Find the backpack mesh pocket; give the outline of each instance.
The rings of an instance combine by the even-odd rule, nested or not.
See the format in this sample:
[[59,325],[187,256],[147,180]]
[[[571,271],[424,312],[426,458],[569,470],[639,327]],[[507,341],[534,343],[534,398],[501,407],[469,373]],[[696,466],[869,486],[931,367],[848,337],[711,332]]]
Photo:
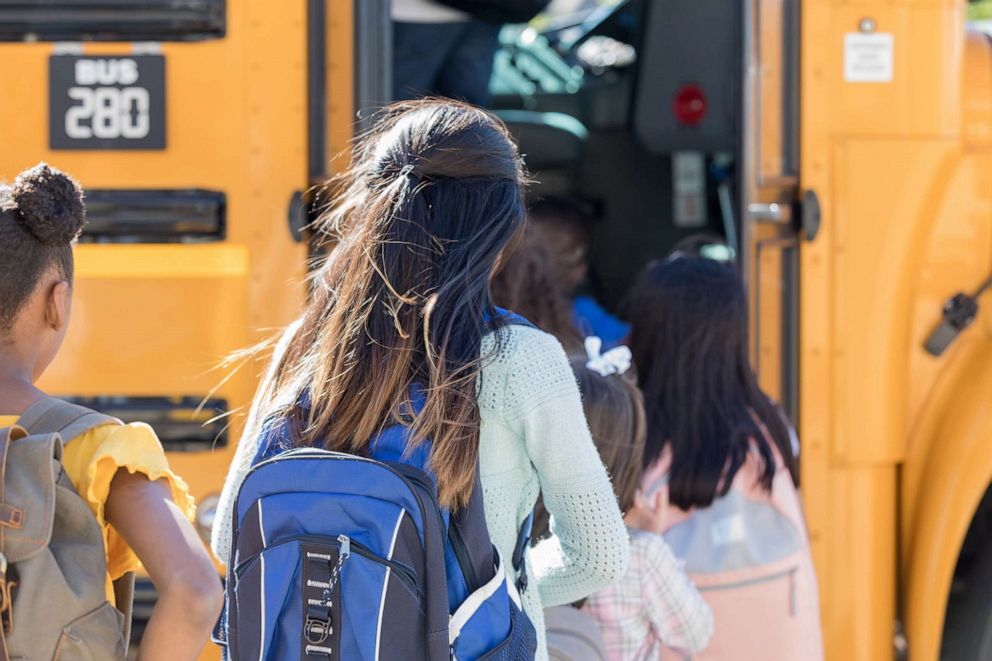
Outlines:
[[498,552],[494,550],[498,562],[494,578],[470,595],[451,617],[449,635],[452,652],[456,661],[472,661],[485,659],[490,661],[533,659],[536,649],[536,634],[533,625],[521,608],[518,594],[506,574],[503,561]]

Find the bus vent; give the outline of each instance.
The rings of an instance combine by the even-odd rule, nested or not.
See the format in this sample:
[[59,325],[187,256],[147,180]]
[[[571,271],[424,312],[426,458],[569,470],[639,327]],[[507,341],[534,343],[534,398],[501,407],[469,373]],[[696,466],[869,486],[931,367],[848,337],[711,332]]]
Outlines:
[[225,0],[0,0],[0,41],[112,41],[198,41],[225,37],[226,28],[225,11]]
[[175,243],[221,241],[225,235],[226,200],[224,193],[202,190],[141,190],[130,189],[126,190],[86,190],[87,223],[80,241],[106,243]]
[[128,423],[133,422],[145,422],[154,429],[167,452],[188,452],[207,451],[228,445],[228,428],[230,424],[228,404],[225,399],[209,398],[205,400],[196,396],[174,397],[150,397],[101,396],[97,397],[63,397],[68,401],[99,411]]

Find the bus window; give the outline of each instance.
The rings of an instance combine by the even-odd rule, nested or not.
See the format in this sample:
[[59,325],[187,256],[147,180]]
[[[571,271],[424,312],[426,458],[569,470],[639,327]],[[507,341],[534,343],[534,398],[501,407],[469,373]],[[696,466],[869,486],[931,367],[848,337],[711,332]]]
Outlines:
[[173,0],[126,0],[109,3],[98,0],[22,0],[13,7],[5,7],[0,18],[0,41],[61,41],[70,42],[93,41],[111,42],[118,41],[196,41],[224,37],[226,28],[225,0],[198,0],[191,2],[177,2]]
[[[226,357],[266,339],[297,316],[304,298],[308,251],[301,239],[312,185],[326,177],[330,155],[346,146],[355,116],[353,95],[362,91],[353,78],[352,28],[363,24],[353,17],[351,3],[226,2],[222,0],[21,0],[0,3],[0,72],[6,73],[0,121],[5,146],[0,155],[0,178],[7,178],[42,159],[74,175],[86,189],[88,223],[76,252],[74,314],[61,355],[46,374],[41,388],[126,420],[150,422],[162,440],[172,469],[186,480],[199,507],[197,526],[204,539],[210,536],[211,516],[256,386],[257,364],[250,362],[240,370],[216,369]],[[139,578],[134,632],[139,633],[155,598],[148,579]]]
[[140,190],[136,189],[116,190],[94,189],[86,192],[87,210],[87,223],[80,242],[192,243],[223,240],[226,228],[226,197],[222,192],[202,190]]

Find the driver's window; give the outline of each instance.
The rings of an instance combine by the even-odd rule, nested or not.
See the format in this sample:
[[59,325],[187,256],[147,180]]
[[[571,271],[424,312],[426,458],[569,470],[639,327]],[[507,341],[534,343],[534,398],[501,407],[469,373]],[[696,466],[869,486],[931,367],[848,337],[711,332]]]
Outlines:
[[628,21],[627,30],[617,19],[623,9],[632,3],[627,0],[553,0],[546,10],[525,25],[505,25],[500,32],[500,48],[496,54],[490,88],[499,105],[499,97],[521,99],[524,106],[534,106],[534,95],[574,94],[591,82],[615,78],[635,63],[636,55],[632,35],[633,21]]

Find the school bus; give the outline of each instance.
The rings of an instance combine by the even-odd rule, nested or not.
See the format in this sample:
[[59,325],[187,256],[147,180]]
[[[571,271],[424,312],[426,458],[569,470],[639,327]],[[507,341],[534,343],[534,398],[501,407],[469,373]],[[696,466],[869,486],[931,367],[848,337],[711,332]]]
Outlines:
[[505,34],[494,77],[496,103],[513,126],[543,192],[586,196],[602,210],[593,234],[592,265],[600,298],[616,305],[643,264],[695,236],[734,252],[749,286],[752,309],[752,357],[766,391],[778,398],[800,429],[802,490],[820,585],[826,659],[992,659],[992,316],[987,309],[992,259],[992,47],[989,37],[966,25],[966,2],[951,0],[699,0],[687,1],[608,2]]
[[[89,223],[76,252],[75,311],[63,351],[41,384],[47,391],[81,401],[127,420],[146,420],[158,430],[173,469],[187,480],[199,507],[196,523],[207,540],[217,497],[254,387],[258,364],[250,364],[230,378],[216,368],[224,358],[261,340],[295,316],[303,301],[308,249],[301,233],[309,214],[311,184],[323,180],[333,166],[330,156],[344,149],[352,133],[356,94],[375,94],[358,84],[351,50],[362,38],[355,25],[376,24],[377,16],[347,3],[311,2],[123,0],[110,3],[85,0],[0,2],[0,133],[0,178],[7,178],[43,159],[76,176],[86,189]],[[149,582],[139,582],[135,613],[137,633],[155,598]]]
[[[527,26],[505,27],[492,81],[495,108],[511,127],[538,182],[533,195],[578,195],[598,211],[590,256],[595,292],[608,307],[618,307],[640,267],[689,239],[720,246],[738,261],[751,290],[753,360],[766,390],[781,402],[800,430],[802,490],[819,578],[826,659],[992,659],[992,316],[982,308],[992,266],[992,47],[987,37],[967,26],[964,0],[569,0]],[[232,351],[250,345],[299,311],[308,252],[298,233],[308,213],[308,188],[341,165],[333,159],[353,133],[355,113],[388,100],[390,27],[387,0],[125,2],[20,0],[0,10],[1,175],[8,177],[43,157],[78,176],[89,192],[90,226],[78,251],[77,307],[66,349],[46,379],[46,388],[155,425],[199,503],[204,534],[240,425],[259,369],[252,363],[225,383],[211,367]]]

